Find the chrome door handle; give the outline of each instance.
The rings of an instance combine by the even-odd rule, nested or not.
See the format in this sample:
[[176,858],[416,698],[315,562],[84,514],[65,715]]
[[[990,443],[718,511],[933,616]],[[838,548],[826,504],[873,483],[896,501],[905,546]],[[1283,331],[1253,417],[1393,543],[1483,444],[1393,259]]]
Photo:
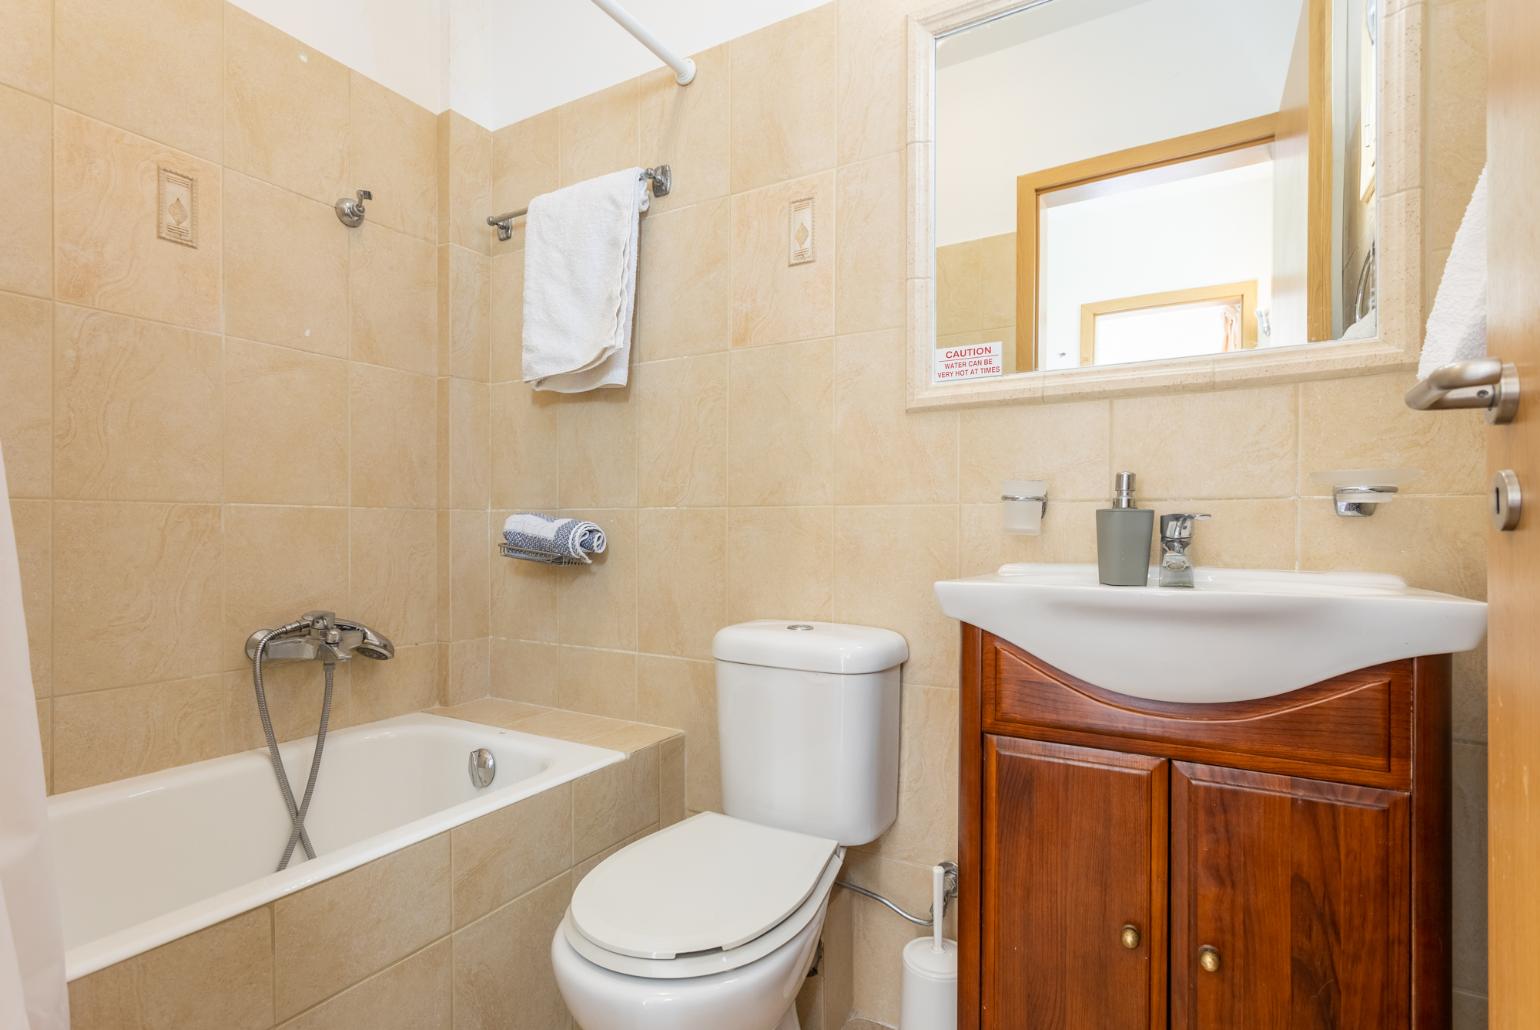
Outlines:
[[1406,405],[1418,410],[1485,409],[1490,424],[1509,424],[1516,415],[1520,397],[1519,376],[1515,365],[1493,358],[1483,358],[1453,363],[1439,368],[1412,387],[1405,396]]

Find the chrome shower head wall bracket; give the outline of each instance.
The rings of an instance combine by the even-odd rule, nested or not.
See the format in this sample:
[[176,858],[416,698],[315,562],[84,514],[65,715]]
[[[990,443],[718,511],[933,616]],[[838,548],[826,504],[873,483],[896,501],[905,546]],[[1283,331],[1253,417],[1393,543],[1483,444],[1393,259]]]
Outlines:
[[365,218],[365,202],[373,199],[371,190],[365,189],[359,189],[353,198],[340,198],[334,205],[334,209],[340,222],[350,228],[361,226]]

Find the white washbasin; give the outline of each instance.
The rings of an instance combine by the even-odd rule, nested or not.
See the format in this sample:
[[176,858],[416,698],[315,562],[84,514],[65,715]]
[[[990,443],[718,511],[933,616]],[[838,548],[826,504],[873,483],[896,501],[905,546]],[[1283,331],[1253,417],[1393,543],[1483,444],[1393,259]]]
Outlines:
[[1064,672],[1095,685],[1133,697],[1187,703],[1237,701],[1277,695],[1357,669],[1401,658],[1466,651],[1480,644],[1486,627],[1486,603],[1410,587],[1392,575],[1196,568],[1193,589],[1155,587],[1128,587],[1101,586],[1095,565],[1005,564],[996,574],[935,583],[936,592],[945,614],[1005,639]]

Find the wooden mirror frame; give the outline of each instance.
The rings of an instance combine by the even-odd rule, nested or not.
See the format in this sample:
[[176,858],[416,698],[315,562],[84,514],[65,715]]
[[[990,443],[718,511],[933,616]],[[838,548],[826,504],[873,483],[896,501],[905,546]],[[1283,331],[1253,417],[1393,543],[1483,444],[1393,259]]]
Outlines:
[[935,200],[935,39],[1048,0],[954,0],[908,20],[908,111],[906,149],[907,401],[910,410],[1230,387],[1366,374],[1416,366],[1422,343],[1423,244],[1422,197],[1423,56],[1427,0],[1380,3],[1378,144],[1376,178],[1378,235],[1377,336],[1365,340],[1317,342],[1127,364],[1027,372],[961,383],[937,384],[931,381],[936,341]]

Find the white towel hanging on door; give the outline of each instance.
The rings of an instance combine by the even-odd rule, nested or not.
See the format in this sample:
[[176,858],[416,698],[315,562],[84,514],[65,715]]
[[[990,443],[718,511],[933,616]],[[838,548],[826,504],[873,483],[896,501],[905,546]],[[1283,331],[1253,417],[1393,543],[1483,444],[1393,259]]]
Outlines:
[[1483,169],[1454,240],[1427,324],[1418,372],[1419,378],[1425,378],[1438,368],[1456,362],[1485,356],[1487,351],[1486,332],[1488,207],[1487,171]]
[[523,378],[538,390],[574,393],[606,387],[623,387],[627,384],[634,311],[640,215],[650,203],[647,182],[640,167],[604,175],[533,199],[526,223],[523,347]]

